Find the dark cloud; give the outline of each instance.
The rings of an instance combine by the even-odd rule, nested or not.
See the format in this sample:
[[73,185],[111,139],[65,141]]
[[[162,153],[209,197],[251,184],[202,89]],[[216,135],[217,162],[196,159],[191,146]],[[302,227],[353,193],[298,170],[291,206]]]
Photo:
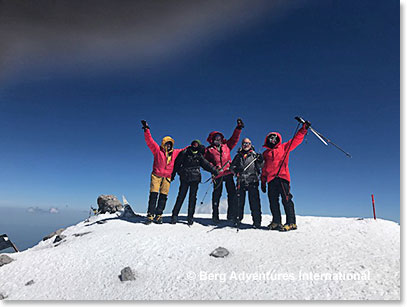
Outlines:
[[[110,66],[130,65],[136,67],[147,63],[154,64],[184,54],[226,34],[248,26],[257,21],[273,16],[287,8],[287,1],[277,0],[234,0],[230,1],[212,0],[141,0],[137,1],[117,0],[74,0],[0,1],[0,68],[2,73],[15,73],[28,66],[48,63],[55,64],[62,63],[66,67],[95,67],[104,69]],[[298,5],[298,1],[290,1],[288,6]]]

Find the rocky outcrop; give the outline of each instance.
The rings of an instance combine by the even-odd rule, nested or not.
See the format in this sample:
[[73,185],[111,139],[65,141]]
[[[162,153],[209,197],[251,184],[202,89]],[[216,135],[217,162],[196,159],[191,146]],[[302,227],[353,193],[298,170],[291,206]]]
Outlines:
[[52,243],[57,243],[61,241],[66,238],[66,236],[61,234],[62,235],[57,235],[55,238],[54,242]]
[[112,195],[100,195],[97,200],[98,208],[99,213],[114,213],[122,209],[123,207],[119,200],[118,200],[116,196]]
[[55,236],[57,236],[61,235],[61,234],[65,229],[66,228],[62,228],[60,229],[59,229],[43,238],[43,241],[47,240]]
[[6,255],[0,255],[0,267],[7,264],[11,263],[11,262],[15,260]]

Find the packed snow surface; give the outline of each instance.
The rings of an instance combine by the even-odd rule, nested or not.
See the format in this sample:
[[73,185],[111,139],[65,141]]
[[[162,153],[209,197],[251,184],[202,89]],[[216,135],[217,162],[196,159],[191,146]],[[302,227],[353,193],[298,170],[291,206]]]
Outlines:
[[[175,225],[169,224],[167,216],[162,225],[144,225],[142,217],[120,218],[113,214],[103,214],[68,228],[62,233],[67,237],[54,244],[55,236],[21,253],[9,254],[15,261],[0,267],[0,293],[9,300],[177,300],[181,299],[194,300],[323,300],[400,299],[400,227],[397,223],[385,220],[297,216],[298,229],[290,232],[281,232],[250,228],[251,216],[246,215],[239,233],[225,221],[216,227],[210,223],[210,216],[203,214],[196,215],[196,222],[189,228],[184,219]],[[119,278],[120,271],[129,266],[135,275],[135,280],[121,282]],[[220,246],[229,250],[229,255],[223,258],[211,257],[210,253]],[[270,216],[263,214],[263,227],[270,223]]]

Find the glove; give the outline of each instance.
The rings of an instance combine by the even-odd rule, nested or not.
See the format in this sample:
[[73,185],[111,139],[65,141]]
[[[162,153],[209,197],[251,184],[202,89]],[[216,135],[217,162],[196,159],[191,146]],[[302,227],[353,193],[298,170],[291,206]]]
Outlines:
[[219,175],[219,171],[216,169],[214,169],[213,173],[212,173],[214,177],[215,175],[215,177]]
[[266,193],[267,189],[266,187],[266,183],[261,183],[261,189],[263,193]]
[[312,124],[308,121],[305,121],[304,125],[307,130],[311,125]]
[[238,118],[237,121],[237,128],[240,129],[244,128],[244,124],[241,118]]
[[142,128],[145,132],[147,129],[151,129],[150,128],[145,120],[141,120],[142,126]]
[[176,174],[174,173],[172,173],[171,178],[171,182],[175,180],[175,178]]
[[260,153],[257,154],[257,159],[258,163],[263,163],[264,159],[262,154]]

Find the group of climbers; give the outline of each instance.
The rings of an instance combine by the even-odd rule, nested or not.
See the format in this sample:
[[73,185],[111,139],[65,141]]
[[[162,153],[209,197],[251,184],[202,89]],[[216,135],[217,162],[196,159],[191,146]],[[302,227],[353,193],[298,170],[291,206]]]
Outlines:
[[[224,182],[227,190],[227,219],[235,224],[240,223],[243,217],[246,194],[248,194],[249,202],[254,228],[261,228],[261,210],[259,186],[261,180],[261,191],[268,194],[270,208],[273,218],[268,228],[272,230],[287,231],[297,229],[294,206],[290,189],[290,177],[288,167],[289,153],[302,142],[310,125],[309,121],[305,122],[292,139],[283,144],[280,133],[274,132],[267,134],[264,145],[265,151],[261,154],[256,152],[249,138],[244,138],[242,144],[233,160],[231,158],[231,151],[238,144],[244,124],[242,120],[238,118],[236,127],[230,139],[225,139],[223,134],[218,131],[211,132],[207,139],[210,146],[206,147],[198,140],[193,140],[190,145],[181,149],[174,149],[174,140],[168,136],[163,138],[160,147],[152,138],[149,127],[146,121],[142,120],[142,127],[144,131],[145,140],[154,157],[153,170],[151,176],[150,191],[147,214],[147,224],[153,222],[161,224],[171,182],[178,172],[180,179],[179,192],[171,215],[171,224],[177,223],[179,212],[189,190],[189,200],[187,220],[188,225],[192,225],[196,204],[198,187],[201,180],[200,167],[212,174],[213,191],[212,196],[212,220],[214,224],[219,224],[219,203],[222,193]],[[286,224],[282,225],[279,199],[280,195],[286,215]]]

